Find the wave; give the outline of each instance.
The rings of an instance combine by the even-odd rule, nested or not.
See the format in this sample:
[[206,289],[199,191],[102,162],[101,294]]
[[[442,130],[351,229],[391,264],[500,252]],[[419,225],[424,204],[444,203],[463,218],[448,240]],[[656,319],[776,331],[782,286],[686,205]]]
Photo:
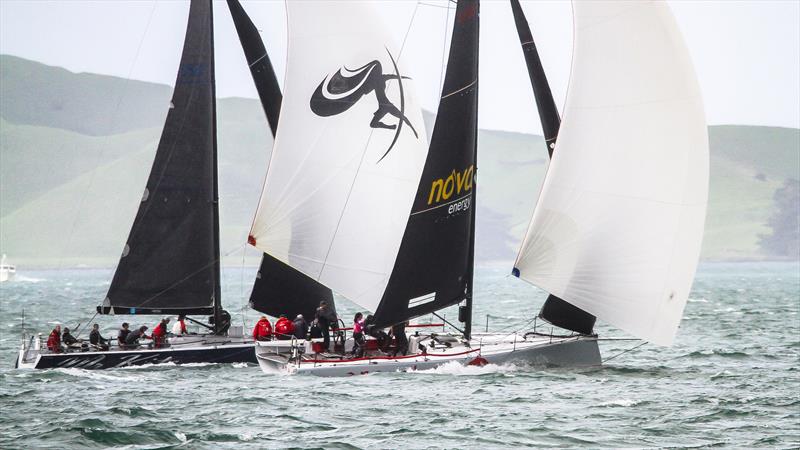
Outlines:
[[14,279],[14,282],[36,283],[41,283],[39,282],[47,281],[47,279],[41,278],[30,277],[22,275],[17,274]]

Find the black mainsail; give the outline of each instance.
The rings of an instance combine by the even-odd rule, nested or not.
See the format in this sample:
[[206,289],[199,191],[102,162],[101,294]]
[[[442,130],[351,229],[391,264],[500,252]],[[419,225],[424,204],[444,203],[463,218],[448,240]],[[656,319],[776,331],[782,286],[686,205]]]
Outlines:
[[[460,0],[457,5],[448,62],[437,117],[421,179],[391,276],[375,315],[377,326],[383,327],[417,317],[466,300],[469,309],[473,287],[475,219],[475,176],[477,157],[479,0]],[[469,319],[464,334],[469,335]]]
[[[313,279],[264,252],[250,298],[250,307],[256,310],[275,317],[284,314],[291,318],[300,313],[310,320],[321,300],[327,300],[330,305],[334,305],[333,295],[331,290]],[[227,2],[243,50],[263,108],[273,135],[277,129],[282,99],[281,91],[270,59],[257,29],[238,0],[228,0]]]
[[183,50],[172,99],[150,174],[139,208],[106,298],[98,312],[106,314],[219,314],[220,303],[219,213],[218,209],[216,123],[212,2],[208,0],[192,0]]
[[[556,106],[529,26],[518,0],[510,0],[515,23],[525,59],[529,76],[533,90],[549,156],[552,158],[560,125],[560,117]],[[585,334],[591,334],[596,320],[595,316],[551,294],[546,300],[540,312],[539,316],[552,324],[562,328]],[[513,272],[517,277],[519,272],[515,267]]]

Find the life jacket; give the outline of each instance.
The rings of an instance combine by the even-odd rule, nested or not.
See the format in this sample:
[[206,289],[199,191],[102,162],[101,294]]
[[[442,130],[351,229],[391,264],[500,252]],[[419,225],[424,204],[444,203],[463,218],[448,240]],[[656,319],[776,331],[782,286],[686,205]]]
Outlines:
[[152,334],[154,338],[162,338],[166,336],[166,326],[163,322],[159,322],[155,327],[153,330]]
[[284,339],[290,339],[294,332],[294,323],[287,318],[283,317],[276,322],[275,327],[275,332],[279,338]]
[[253,339],[258,340],[264,338],[269,338],[272,334],[272,327],[270,322],[266,319],[260,319],[256,324],[253,331]]
[[58,353],[62,352],[60,347],[61,341],[61,337],[54,329],[49,336],[47,342],[47,347],[51,352]]

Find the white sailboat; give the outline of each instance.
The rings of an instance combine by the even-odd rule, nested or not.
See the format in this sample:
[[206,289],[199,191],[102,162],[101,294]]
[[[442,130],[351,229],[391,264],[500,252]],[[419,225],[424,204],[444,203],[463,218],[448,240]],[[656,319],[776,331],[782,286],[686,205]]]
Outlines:
[[16,275],[16,268],[14,265],[7,263],[7,259],[6,254],[2,254],[2,258],[0,260],[0,282],[12,281]]
[[[421,123],[411,80],[403,78],[403,59],[367,4],[289,4],[289,50],[286,90],[272,161],[250,238],[251,244],[374,313],[376,327],[386,327],[460,303],[461,333],[416,333],[409,338],[408,354],[392,357],[374,349],[358,359],[347,355],[353,340],[344,341],[344,354],[316,350],[312,342],[298,342],[287,355],[257,344],[256,352],[261,369],[320,375],[345,375],[435,367],[450,361],[477,364],[520,361],[544,365],[592,365],[601,363],[594,326],[595,317],[657,345],[672,344],[692,283],[700,251],[708,189],[708,145],[702,101],[690,59],[669,8],[662,2],[574,1],[574,55],[568,95],[560,130],[554,106],[556,134],[546,136],[553,158],[512,273],[552,294],[539,317],[575,332],[558,336],[522,330],[511,334],[471,333],[471,319],[474,254],[478,64],[478,0],[458,1],[451,47],[436,123],[429,147],[412,129]],[[518,4],[511,1],[540,111],[548,112],[543,75]],[[379,104],[358,100],[374,92]]]

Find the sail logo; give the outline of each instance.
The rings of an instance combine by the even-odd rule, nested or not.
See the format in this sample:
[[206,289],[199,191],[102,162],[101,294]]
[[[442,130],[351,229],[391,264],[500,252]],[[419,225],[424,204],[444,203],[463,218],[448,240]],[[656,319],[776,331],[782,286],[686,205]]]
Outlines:
[[461,198],[463,194],[471,193],[473,185],[474,171],[474,165],[471,165],[462,171],[454,170],[446,177],[436,179],[432,181],[427,202],[427,205],[434,205],[443,201],[446,202],[450,201],[454,202],[449,209],[449,213],[457,212],[469,208],[471,203],[469,198]]
[[207,64],[201,63],[184,63],[180,65],[176,84],[190,84],[205,83],[209,82],[208,72],[208,68]]
[[[334,73],[325,77],[313,93],[310,100],[310,107],[313,113],[321,117],[327,117],[344,113],[354,105],[362,98],[374,93],[379,107],[374,113],[369,126],[374,129],[386,129],[395,131],[392,142],[377,162],[383,160],[395,146],[405,123],[410,129],[418,140],[418,133],[405,114],[405,98],[403,80],[410,78],[400,75],[394,56],[386,49],[394,69],[394,73],[384,74],[381,62],[377,59],[369,62],[362,66],[352,70],[343,66]],[[387,82],[397,80],[399,91],[399,107],[391,102],[386,93]],[[396,124],[384,123],[383,118],[388,115],[393,116],[398,119]]]

